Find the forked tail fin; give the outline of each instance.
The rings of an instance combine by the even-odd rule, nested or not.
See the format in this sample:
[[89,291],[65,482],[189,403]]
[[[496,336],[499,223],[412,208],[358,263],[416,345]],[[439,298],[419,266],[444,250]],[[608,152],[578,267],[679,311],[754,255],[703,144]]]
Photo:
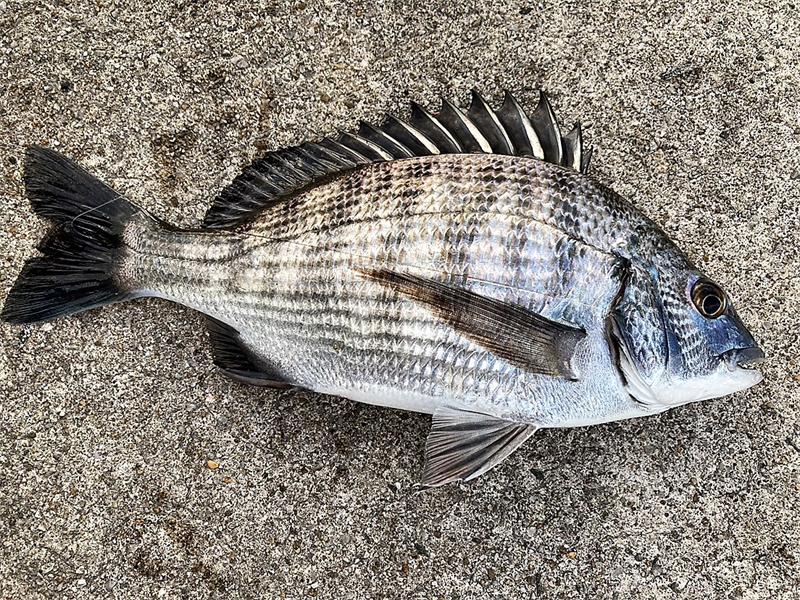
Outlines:
[[122,234],[126,223],[135,215],[144,213],[108,186],[69,159],[50,149],[33,146],[25,152],[24,181],[28,197],[36,214],[54,223],[37,248],[44,256],[28,259],[6,299],[0,318],[10,323],[29,323],[48,320],[130,298],[135,294],[115,276],[123,250]]

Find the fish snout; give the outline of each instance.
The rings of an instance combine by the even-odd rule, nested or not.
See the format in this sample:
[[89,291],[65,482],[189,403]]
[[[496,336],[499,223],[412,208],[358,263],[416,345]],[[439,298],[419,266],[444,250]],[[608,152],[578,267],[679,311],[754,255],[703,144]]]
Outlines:
[[744,348],[738,348],[727,351],[722,356],[729,368],[733,369],[737,367],[749,370],[753,370],[761,363],[765,360],[765,354],[758,346]]

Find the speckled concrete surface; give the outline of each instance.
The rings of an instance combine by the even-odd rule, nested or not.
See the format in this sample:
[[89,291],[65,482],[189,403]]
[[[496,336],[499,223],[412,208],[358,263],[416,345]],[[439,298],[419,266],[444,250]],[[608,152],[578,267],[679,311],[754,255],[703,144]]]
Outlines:
[[544,2],[287,2],[20,2],[0,0],[0,301],[44,230],[23,198],[20,161],[27,144],[48,144],[75,158],[158,216],[180,225],[196,225],[216,192],[259,152],[378,119],[383,111],[405,112],[410,98],[432,106],[441,93],[465,103],[473,85],[497,103],[506,87],[532,107],[539,87],[548,90],[563,122],[583,121],[596,153],[592,171],[655,218],[704,269],[728,288],[769,357],[762,386],[732,397],[676,409],[661,416],[589,428],[541,432],[499,468],[471,484],[414,494],[430,418],[319,396],[248,389],[215,373],[200,316],[186,309],[152,300],[105,308],[40,326],[0,326],[3,351],[0,366],[0,594],[4,598],[550,598],[723,599],[800,598],[800,535],[797,528],[800,488],[799,233],[800,129],[798,5],[785,2],[631,3],[608,0]]

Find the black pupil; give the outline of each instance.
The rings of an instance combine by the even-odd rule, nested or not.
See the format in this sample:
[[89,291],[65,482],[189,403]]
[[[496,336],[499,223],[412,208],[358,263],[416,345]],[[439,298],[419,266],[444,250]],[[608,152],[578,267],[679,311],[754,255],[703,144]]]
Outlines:
[[703,300],[702,304],[703,310],[706,315],[714,315],[720,310],[722,303],[721,299],[717,296],[713,294],[708,294]]

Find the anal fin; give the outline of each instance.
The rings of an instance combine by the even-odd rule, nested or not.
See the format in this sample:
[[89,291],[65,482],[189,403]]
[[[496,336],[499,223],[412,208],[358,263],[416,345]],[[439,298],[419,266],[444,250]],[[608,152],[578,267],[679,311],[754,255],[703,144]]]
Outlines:
[[536,431],[537,427],[533,425],[508,421],[481,412],[458,406],[444,404],[437,409],[433,416],[433,424],[426,443],[426,458],[423,473],[422,487],[436,487],[456,481],[468,481],[477,477],[499,464],[512,453]]
[[262,359],[254,355],[242,342],[236,329],[216,319],[206,316],[206,321],[213,352],[214,364],[220,368],[225,375],[239,382],[251,385],[282,389],[290,389],[298,386],[289,381],[275,368]]

